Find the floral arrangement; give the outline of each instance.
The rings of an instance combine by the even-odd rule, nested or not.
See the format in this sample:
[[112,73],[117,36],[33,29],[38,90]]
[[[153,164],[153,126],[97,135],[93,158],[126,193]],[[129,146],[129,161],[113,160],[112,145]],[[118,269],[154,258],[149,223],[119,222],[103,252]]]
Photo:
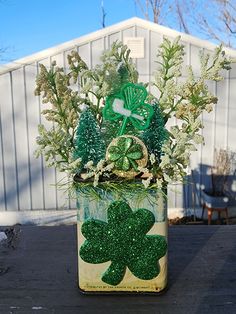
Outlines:
[[[131,58],[129,49],[120,42],[113,43],[110,50],[103,52],[100,64],[90,69],[75,50],[68,57],[69,71],[58,67],[54,61],[49,69],[41,64],[37,80],[36,95],[40,95],[47,108],[42,113],[52,126],[49,130],[40,124],[37,140],[38,146],[36,156],[44,155],[48,166],[52,166],[68,174],[73,190],[77,192],[81,203],[85,200],[91,204],[79,206],[78,217],[78,233],[80,276],[80,286],[86,290],[111,291],[115,289],[121,291],[147,291],[156,292],[164,289],[166,282],[166,264],[167,241],[163,225],[166,223],[166,211],[163,199],[169,182],[182,180],[186,174],[191,152],[196,150],[196,145],[205,142],[199,133],[203,126],[200,117],[203,111],[210,112],[218,99],[210,93],[207,84],[208,80],[218,81],[223,79],[220,74],[221,70],[230,68],[230,61],[225,57],[222,47],[217,47],[213,56],[201,53],[200,58],[201,72],[199,77],[195,76],[191,66],[187,66],[188,74],[186,80],[182,75],[184,47],[178,38],[172,42],[165,38],[157,53],[157,68],[154,81],[149,83],[138,82],[138,73]],[[100,274],[99,267],[90,268],[89,264],[101,264],[111,262],[104,272]],[[126,274],[128,268],[130,272],[128,281]],[[98,272],[93,276],[93,268]],[[96,207],[91,206],[95,199]],[[170,122],[179,120],[175,125]],[[148,89],[151,85],[153,93]]]
[[[69,72],[57,67],[54,61],[49,70],[41,63],[36,85],[35,95],[41,95],[43,103],[52,105],[41,112],[53,126],[47,130],[43,125],[39,126],[38,146],[36,156],[44,155],[48,166],[56,167],[60,171],[68,172],[73,187],[78,188],[82,184],[112,190],[115,182],[120,186],[120,191],[126,187],[125,183],[132,183],[135,190],[143,191],[155,187],[162,190],[169,182],[182,180],[186,174],[191,152],[196,151],[196,145],[203,143],[204,139],[199,133],[203,127],[200,116],[204,111],[211,112],[218,99],[209,90],[207,84],[209,80],[218,81],[222,80],[221,70],[230,70],[230,60],[226,58],[221,46],[216,48],[213,56],[200,52],[200,76],[195,76],[191,65],[187,67],[187,79],[182,76],[184,49],[179,37],[172,42],[165,37],[157,53],[157,68],[154,81],[149,83],[138,82],[138,73],[130,56],[130,50],[120,42],[113,43],[110,49],[102,54],[101,63],[90,69],[75,50],[68,56]],[[173,121],[179,121],[175,124],[169,125]],[[153,92],[148,91],[151,85]]]

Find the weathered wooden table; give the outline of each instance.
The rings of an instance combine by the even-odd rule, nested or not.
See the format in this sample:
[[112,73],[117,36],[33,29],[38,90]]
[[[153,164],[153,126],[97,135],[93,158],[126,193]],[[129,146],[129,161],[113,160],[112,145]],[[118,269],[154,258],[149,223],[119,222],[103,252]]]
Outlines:
[[222,313],[236,313],[236,225],[208,226],[173,226],[169,228],[169,287],[165,294],[159,296],[151,295],[81,295],[77,288],[77,275],[76,230],[75,226],[44,227],[28,226],[22,227],[21,237],[19,245],[15,250],[10,249],[0,250],[0,268],[9,267],[7,272],[0,276],[0,314],[15,313],[36,313],[40,314],[47,313],[66,314],[79,313],[84,314],[91,313],[136,313],[147,313],[153,314],[166,313],[170,314],[203,313],[213,314]]

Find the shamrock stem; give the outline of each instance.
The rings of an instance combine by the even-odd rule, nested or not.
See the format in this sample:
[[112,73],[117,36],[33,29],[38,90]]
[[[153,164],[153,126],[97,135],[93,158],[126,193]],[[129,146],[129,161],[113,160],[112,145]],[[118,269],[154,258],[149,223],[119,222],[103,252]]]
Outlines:
[[110,285],[112,285],[114,286],[119,284],[122,280],[125,274],[126,269],[126,265],[122,263],[118,262],[111,262],[111,264],[102,277],[102,281]]
[[124,131],[127,123],[128,117],[125,117],[122,123],[122,125],[119,132],[118,136],[120,136],[124,134]]

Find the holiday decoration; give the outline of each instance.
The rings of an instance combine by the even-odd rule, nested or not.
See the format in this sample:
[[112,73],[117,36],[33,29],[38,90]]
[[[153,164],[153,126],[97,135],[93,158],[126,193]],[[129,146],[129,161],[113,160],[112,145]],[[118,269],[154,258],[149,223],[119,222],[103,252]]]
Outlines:
[[[203,143],[202,128],[202,113],[211,111],[218,98],[210,92],[208,82],[222,80],[221,69],[230,70],[230,63],[221,47],[216,48],[214,53],[210,55],[204,52],[200,56],[200,70],[196,76],[191,65],[184,71],[189,74],[183,77],[182,70],[184,63],[184,47],[178,38],[172,41],[165,37],[157,52],[157,69],[153,76],[153,81],[145,83],[139,81],[138,73],[134,63],[130,57],[130,50],[120,42],[112,43],[110,49],[102,54],[100,63],[90,68],[80,57],[78,51],[71,52],[68,56],[69,70],[58,67],[54,61],[49,69],[41,64],[37,81],[36,94],[41,96],[43,104],[52,104],[41,112],[48,121],[47,127],[40,125],[37,140],[38,148],[35,156],[45,155],[46,164],[66,173],[67,182],[60,181],[60,186],[69,187],[70,195],[76,194],[78,210],[79,288],[85,292],[150,292],[157,293],[165,289],[167,282],[167,188],[169,183],[183,181],[187,173],[191,153],[196,150],[197,145]],[[133,212],[131,208],[139,208]]]
[[91,110],[86,108],[81,114],[80,119],[76,132],[74,144],[75,146],[74,155],[74,159],[81,158],[81,164],[80,168],[82,168],[87,162],[92,161],[96,165],[100,160],[104,158],[105,152],[105,145],[103,140],[101,136],[101,132],[97,122]]
[[144,280],[149,280],[154,278],[159,275],[160,269],[158,260],[166,254],[167,246],[165,237],[158,235],[145,235],[151,229],[154,224],[155,220],[153,213],[146,209],[138,209],[134,212],[126,202],[118,201],[111,203],[107,210],[107,222],[94,219],[89,219],[83,223],[81,231],[86,239],[79,252],[81,258],[86,262],[96,264],[111,261],[111,264],[102,276],[102,280],[106,283],[112,285],[118,285],[122,280],[126,271],[126,267],[137,277]]
[[146,166],[147,162],[147,156],[148,158],[147,150],[145,146],[141,140],[133,136],[125,135],[114,139],[108,147],[106,155],[106,159],[111,162],[115,162],[115,166],[113,172],[119,176],[124,177],[133,177],[139,173],[138,167],[142,167]]
[[129,70],[127,66],[128,65],[124,63],[126,62],[121,61],[118,65],[116,70],[119,75],[120,81],[120,85],[119,87],[129,82],[130,75]]
[[161,110],[159,104],[154,104],[153,107],[154,112],[149,128],[144,131],[142,135],[142,139],[144,142],[148,150],[149,155],[150,154],[154,154],[156,158],[160,163],[161,160],[162,146],[168,138],[168,132],[165,126],[164,120],[162,116]]
[[145,102],[147,96],[147,92],[144,86],[128,83],[123,86],[120,93],[115,95],[108,96],[106,101],[106,105],[103,111],[104,118],[113,121],[122,119],[123,121],[122,125],[119,131],[119,135],[123,135],[128,121],[130,121],[138,130],[142,130],[146,129],[149,125],[153,114],[153,110],[151,106]]

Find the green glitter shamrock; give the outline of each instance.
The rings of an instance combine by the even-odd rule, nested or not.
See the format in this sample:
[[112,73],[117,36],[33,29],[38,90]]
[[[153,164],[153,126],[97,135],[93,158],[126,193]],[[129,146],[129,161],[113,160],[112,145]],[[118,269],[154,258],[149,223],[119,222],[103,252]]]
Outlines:
[[108,222],[106,222],[92,218],[87,220],[83,223],[81,231],[86,239],[82,245],[79,253],[81,258],[86,262],[96,264],[111,261],[109,268],[102,274],[102,281],[111,285],[118,285],[122,280],[126,271],[126,266],[138,279],[149,280],[155,278],[160,272],[160,268],[158,260],[166,254],[167,248],[167,243],[165,237],[160,235],[145,235],[151,229],[155,222],[155,218],[152,212],[146,209],[138,209],[133,211],[127,203],[123,201],[113,201],[107,211]]
[[149,124],[154,112],[152,106],[144,102],[147,96],[147,92],[145,87],[140,85],[131,83],[126,83],[121,89],[120,93],[118,94],[111,95],[107,97],[105,106],[103,110],[103,115],[106,120],[114,121],[123,119],[123,122],[118,134],[119,135],[123,135],[128,121],[130,121],[133,125],[133,126],[139,130],[143,130],[148,128]]
[[117,142],[117,146],[113,146],[113,145],[108,148],[108,159],[111,161],[115,162],[115,167],[119,170],[127,171],[131,169],[132,168],[136,171],[138,171],[137,166],[138,166],[135,160],[140,160],[143,156],[142,147],[140,144],[134,143],[133,139],[130,137],[120,137]]

